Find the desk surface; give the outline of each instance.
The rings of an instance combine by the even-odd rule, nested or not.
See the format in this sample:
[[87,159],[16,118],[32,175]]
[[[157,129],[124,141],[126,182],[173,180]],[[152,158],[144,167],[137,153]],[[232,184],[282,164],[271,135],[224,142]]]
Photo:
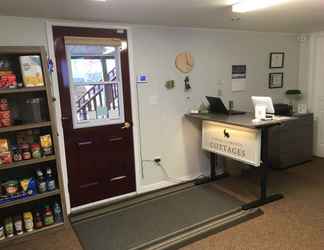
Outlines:
[[270,127],[278,125],[285,121],[297,119],[298,118],[290,117],[276,117],[275,119],[267,121],[253,122],[254,116],[253,114],[249,113],[242,115],[232,115],[216,114],[208,113],[206,114],[187,114],[185,115],[186,117],[191,118],[208,121],[213,121],[227,124],[239,126],[249,128],[259,128]]

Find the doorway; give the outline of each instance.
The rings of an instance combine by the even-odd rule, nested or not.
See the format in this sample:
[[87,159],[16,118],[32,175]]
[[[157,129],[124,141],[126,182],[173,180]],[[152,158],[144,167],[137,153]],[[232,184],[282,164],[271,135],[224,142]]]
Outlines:
[[130,83],[127,41],[127,30],[121,30],[86,28],[53,26],[53,36],[59,87],[66,158],[67,164],[68,179],[71,208],[86,204],[118,196],[136,191],[133,136],[132,124]]
[[312,96],[311,100],[315,117],[315,133],[314,137],[315,141],[315,155],[319,157],[324,157],[324,83],[323,85],[324,77],[323,68],[324,64],[324,60],[323,56],[324,52],[324,37],[321,33],[320,35],[314,37],[313,50],[313,61],[314,67],[311,67],[311,75],[313,79],[310,82]]

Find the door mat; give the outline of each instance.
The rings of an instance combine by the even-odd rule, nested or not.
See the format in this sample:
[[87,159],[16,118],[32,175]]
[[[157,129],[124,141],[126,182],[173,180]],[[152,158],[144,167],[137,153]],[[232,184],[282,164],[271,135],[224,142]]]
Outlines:
[[262,214],[261,210],[257,209],[242,211],[241,208],[242,202],[231,196],[221,191],[214,184],[205,184],[207,185],[195,186],[153,199],[146,201],[124,208],[71,223],[74,229],[79,238],[84,250],[125,250],[129,249],[133,250],[146,249],[176,249],[189,243],[200,239],[221,231]]

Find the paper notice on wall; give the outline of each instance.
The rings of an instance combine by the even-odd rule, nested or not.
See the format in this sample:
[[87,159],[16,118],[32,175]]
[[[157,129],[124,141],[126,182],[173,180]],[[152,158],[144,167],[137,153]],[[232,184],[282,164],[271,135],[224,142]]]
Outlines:
[[232,91],[236,92],[241,91],[245,91],[246,89],[247,68],[246,65],[232,65]]

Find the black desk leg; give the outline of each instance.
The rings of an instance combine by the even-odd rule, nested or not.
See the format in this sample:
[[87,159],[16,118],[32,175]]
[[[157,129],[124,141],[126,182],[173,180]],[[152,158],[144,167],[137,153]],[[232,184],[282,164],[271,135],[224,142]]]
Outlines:
[[217,156],[216,154],[211,152],[210,155],[210,177],[211,181],[217,180],[216,179],[216,170]]
[[284,196],[281,194],[277,194],[267,195],[268,170],[268,128],[263,128],[262,131],[262,139],[261,137],[262,144],[261,155],[262,163],[259,170],[260,172],[260,198],[257,200],[247,204],[243,205],[241,209],[246,210],[253,208],[259,207],[261,206],[272,202],[283,198]]
[[212,182],[218,180],[228,177],[228,174],[225,173],[221,175],[216,175],[216,169],[218,162],[218,155],[214,153],[211,152],[210,155],[210,177],[200,178],[195,181],[195,185],[200,185]]

